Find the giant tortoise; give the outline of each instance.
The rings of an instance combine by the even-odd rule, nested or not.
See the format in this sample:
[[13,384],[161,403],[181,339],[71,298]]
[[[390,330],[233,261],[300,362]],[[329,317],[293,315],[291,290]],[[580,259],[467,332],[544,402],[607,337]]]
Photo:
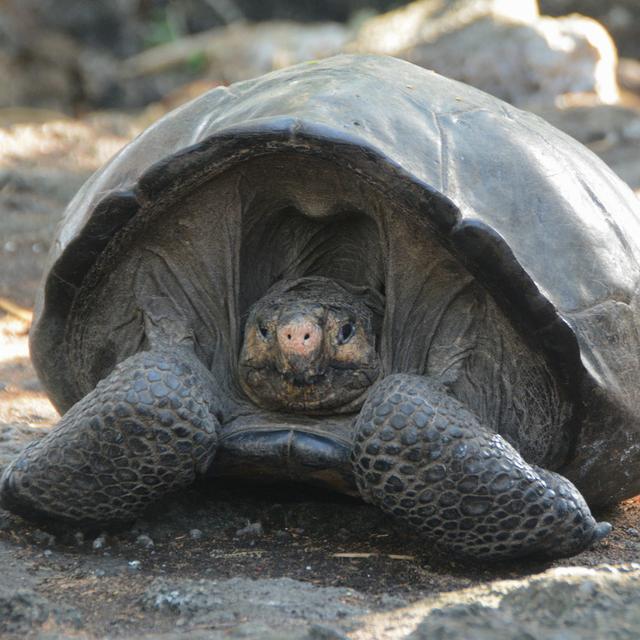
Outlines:
[[92,525],[130,520],[152,502],[193,482],[198,476],[303,481],[358,495],[416,529],[417,535],[455,555],[488,559],[535,554],[548,557],[575,554],[607,534],[610,525],[596,522],[588,509],[640,493],[640,207],[633,193],[593,154],[540,119],[477,90],[394,58],[342,56],[305,64],[209,92],[161,119],[126,147],[88,181],[69,206],[57,234],[36,308],[31,340],[33,363],[63,419],[46,437],[28,447],[3,473],[1,504],[20,515]]

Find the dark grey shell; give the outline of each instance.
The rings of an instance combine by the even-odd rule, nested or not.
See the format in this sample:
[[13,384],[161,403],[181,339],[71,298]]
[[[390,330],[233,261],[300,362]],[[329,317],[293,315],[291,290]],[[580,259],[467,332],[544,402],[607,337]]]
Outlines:
[[[398,204],[398,221],[407,216],[433,230],[441,243],[492,295],[511,320],[541,348],[575,398],[578,413],[569,461],[562,470],[593,503],[604,503],[640,492],[640,204],[629,188],[586,148],[540,119],[470,87],[393,58],[344,56],[308,63],[229,87],[216,89],[165,116],[136,139],[88,181],[72,201],[59,228],[36,309],[31,346],[34,363],[55,405],[65,411],[118,362],[144,344],[144,328],[134,303],[140,289],[133,260],[118,272],[118,283],[108,279],[131,233],[170,237],[196,256],[186,271],[159,250],[153,256],[186,287],[189,301],[173,300],[177,306],[191,305],[202,321],[201,355],[212,368],[234,367],[243,312],[278,273],[264,273],[238,254],[241,238],[235,232],[237,218],[213,216],[210,229],[201,221],[179,232],[181,206],[217,211],[226,194],[197,195],[214,177],[253,158],[289,158],[292,182],[314,182],[315,174],[304,175],[304,158],[327,162]],[[400,285],[413,266],[410,250],[405,261],[387,267],[387,304],[404,305]],[[310,218],[337,217],[342,212],[325,207],[317,194],[305,204],[303,189],[291,196]],[[395,356],[398,327],[387,326],[387,370],[412,369]],[[117,309],[101,302],[97,293],[104,287],[120,291]],[[362,271],[356,284],[375,287],[381,275]],[[82,335],[69,329],[71,316],[86,318]],[[270,183],[269,170],[252,172],[252,181]],[[225,187],[243,194],[243,184]],[[366,236],[366,225],[354,232]]]

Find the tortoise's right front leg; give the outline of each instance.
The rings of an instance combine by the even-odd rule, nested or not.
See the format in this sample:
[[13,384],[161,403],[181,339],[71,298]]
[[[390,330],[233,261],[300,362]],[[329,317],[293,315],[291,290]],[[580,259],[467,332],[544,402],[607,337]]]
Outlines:
[[29,518],[49,517],[85,524],[98,524],[131,520],[147,506],[169,492],[192,483],[197,473],[207,468],[216,450],[218,421],[214,414],[211,375],[190,350],[182,346],[160,351],[141,352],[120,363],[94,390],[73,406],[46,437],[29,445],[6,469],[0,481],[0,502],[4,508]]

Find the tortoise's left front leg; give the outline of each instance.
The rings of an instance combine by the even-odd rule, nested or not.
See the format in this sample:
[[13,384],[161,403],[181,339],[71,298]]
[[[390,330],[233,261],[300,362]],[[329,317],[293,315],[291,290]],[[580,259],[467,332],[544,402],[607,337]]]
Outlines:
[[375,384],[356,422],[356,439],[353,452],[354,471],[359,489],[364,498],[417,529],[427,540],[456,555],[485,559],[510,558],[533,554],[558,557],[576,554],[606,535],[611,527],[606,523],[596,523],[579,491],[563,476],[527,463],[516,450],[443,388],[422,376],[395,374]]
[[197,473],[206,470],[216,450],[218,423],[211,375],[189,348],[174,346],[166,349],[141,352],[122,362],[86,396],[69,410],[54,429],[41,440],[31,444],[6,469],[0,481],[0,502],[3,507],[28,518],[55,518],[82,524],[99,524],[132,520],[147,506],[169,492],[193,483]]

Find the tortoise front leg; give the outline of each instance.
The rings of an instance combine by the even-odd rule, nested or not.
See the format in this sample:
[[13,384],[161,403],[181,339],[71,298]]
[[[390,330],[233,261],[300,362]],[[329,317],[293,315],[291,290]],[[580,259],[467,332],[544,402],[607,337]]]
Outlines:
[[29,445],[5,471],[0,481],[0,502],[3,507],[28,518],[50,517],[85,524],[95,524],[131,520],[147,506],[172,490],[192,484],[197,474],[207,468],[216,450],[218,421],[212,411],[211,375],[188,348],[175,346],[169,350],[141,352],[120,363],[94,390],[73,406],[46,437]]
[[356,440],[352,457],[358,488],[365,499],[413,526],[427,539],[455,555],[486,559],[509,558],[533,554],[555,557],[569,556],[579,552],[607,534],[611,526],[607,523],[596,523],[580,493],[567,479],[555,473],[527,464],[515,449],[500,436],[481,424],[475,415],[440,387],[422,376],[395,374],[375,385],[356,422]]

